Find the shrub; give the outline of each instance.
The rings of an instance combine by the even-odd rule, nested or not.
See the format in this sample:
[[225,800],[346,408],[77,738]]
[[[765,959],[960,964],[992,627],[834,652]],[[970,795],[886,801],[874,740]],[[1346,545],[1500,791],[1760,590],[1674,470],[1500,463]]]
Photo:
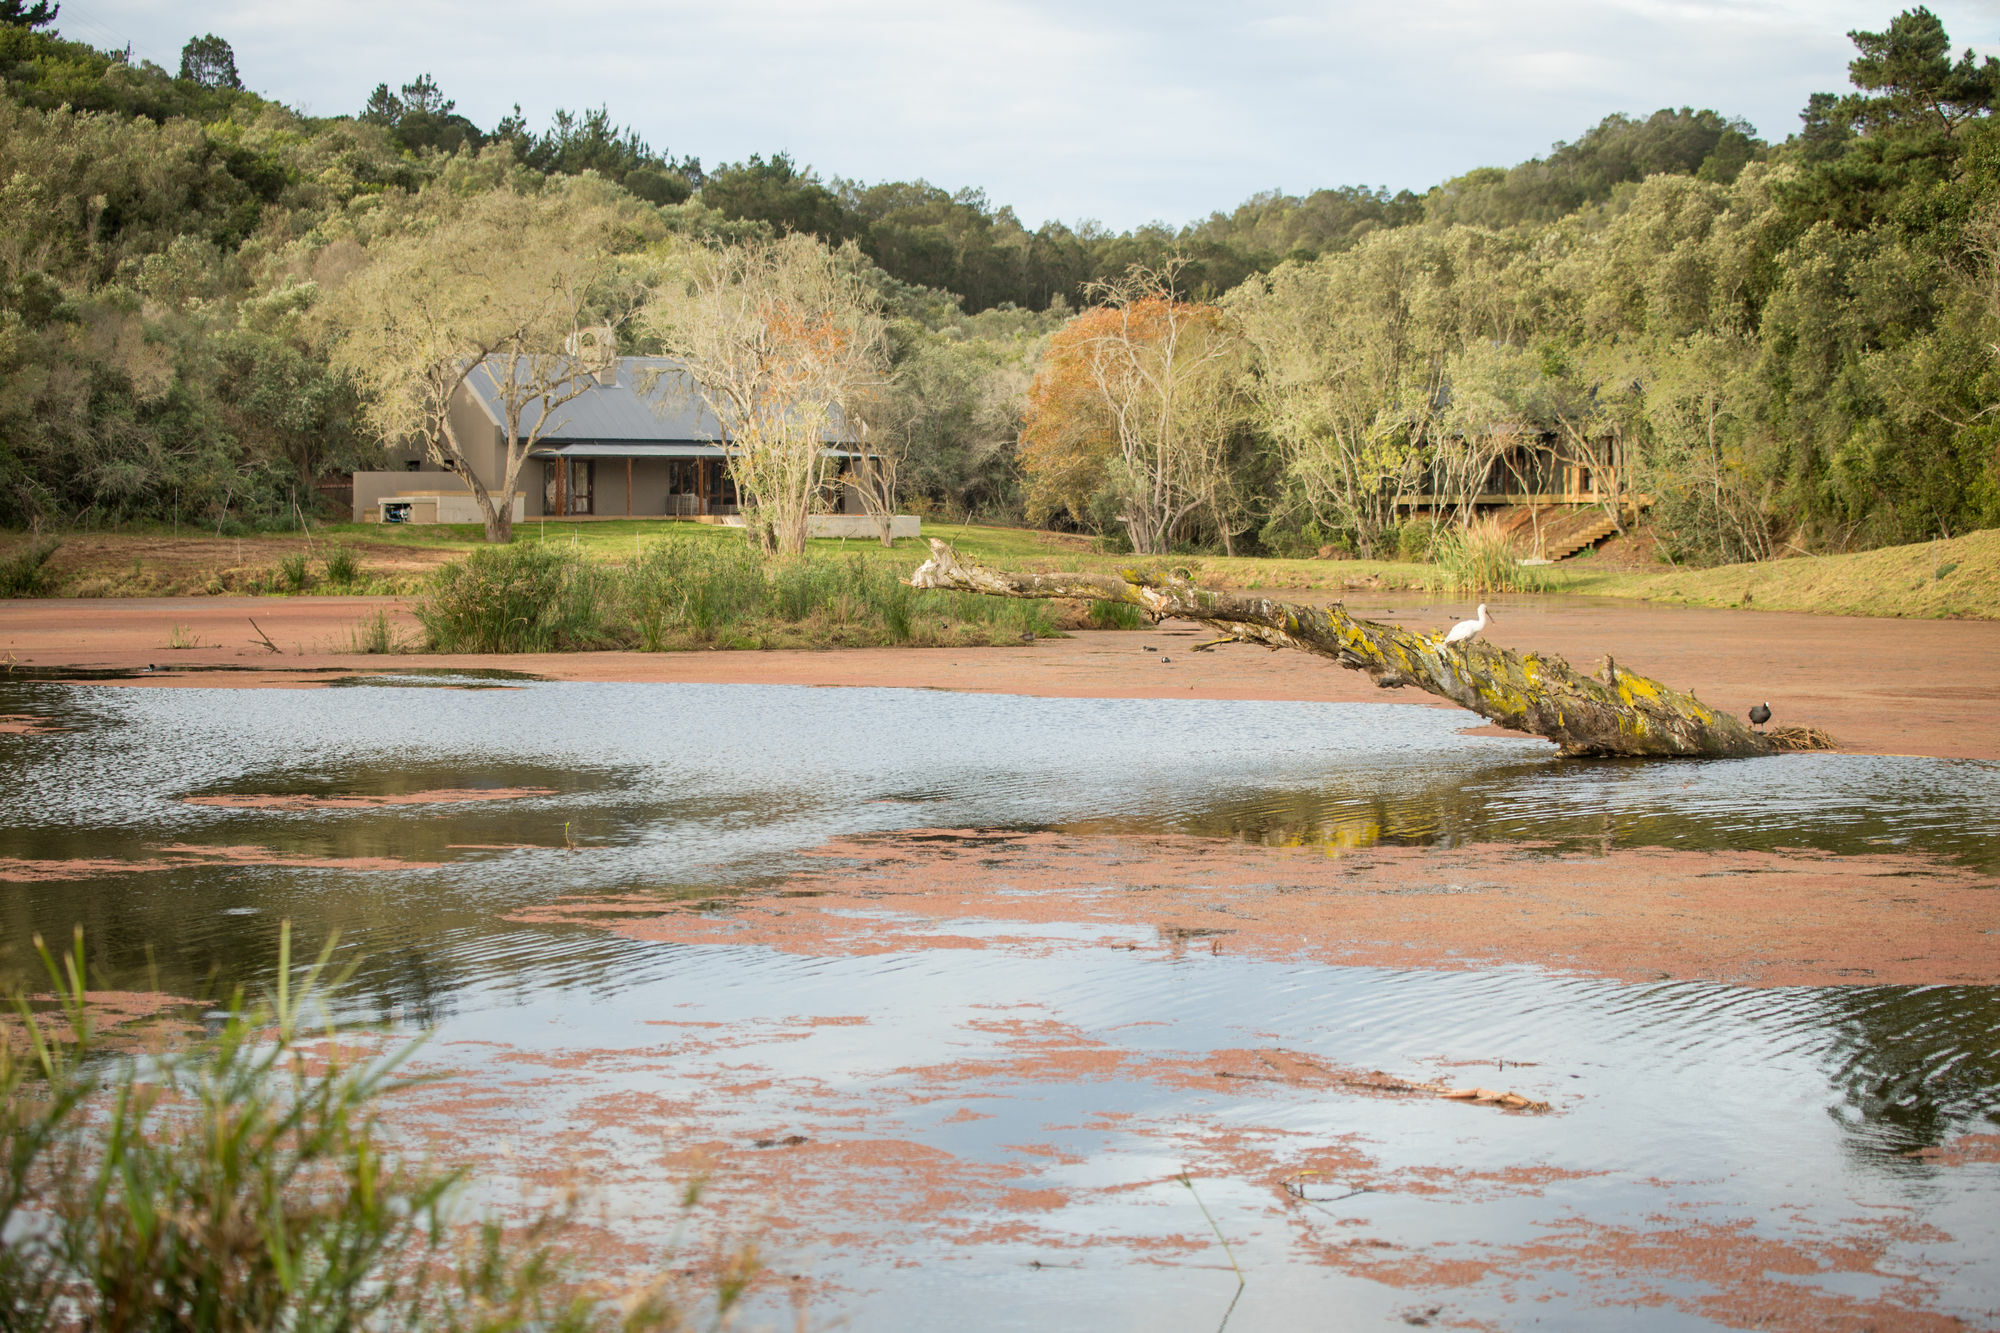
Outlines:
[[342,587],[350,586],[357,581],[360,572],[356,558],[352,551],[344,547],[337,547],[327,555],[324,564],[325,575],[329,583]]
[[30,597],[40,595],[52,589],[55,580],[47,567],[49,559],[62,544],[59,539],[43,539],[32,542],[8,556],[0,559],[0,597]]
[[676,537],[652,545],[627,570],[625,580],[628,600],[643,649],[661,651],[673,636],[683,635],[701,642],[712,642],[738,624],[764,614],[767,592],[761,559],[748,543]]
[[309,573],[308,558],[305,552],[293,552],[281,558],[279,565],[279,573],[284,586],[294,593],[303,592],[309,584]]
[[1444,587],[1453,592],[1538,591],[1546,587],[1548,582],[1540,567],[1522,567],[1514,540],[1492,519],[1440,531],[1433,554]]
[[875,643],[1010,642],[1060,632],[1050,606],[971,594],[916,590],[901,581],[895,569],[863,556],[816,553],[769,561],[746,542],[675,536],[644,549],[624,568],[592,564],[571,548],[524,542],[509,548],[484,548],[437,571],[415,612],[431,646],[440,651],[495,652],[538,651],[627,645],[655,651],[702,645],[804,646]]
[[431,649],[447,652],[512,653],[603,647],[609,640],[605,627],[613,590],[611,574],[568,547],[521,541],[505,546],[481,547],[463,559],[446,564],[434,573],[413,610]]
[[[376,1111],[385,1096],[410,1083],[398,1073],[418,1044],[367,1057],[313,1039],[328,1034],[321,1021],[333,943],[293,982],[288,927],[281,931],[275,994],[255,1005],[236,995],[215,1030],[184,1046],[136,1058],[112,1051],[93,1029],[81,934],[61,965],[36,941],[54,987],[54,1011],[14,997],[14,1022],[0,1046],[0,1232],[0,1328],[249,1329],[657,1329],[685,1327],[684,1314],[650,1289],[623,1314],[571,1284],[548,1243],[565,1219],[549,1214],[511,1232],[492,1221],[471,1230],[454,1225],[450,1205],[466,1172],[405,1164],[389,1147]],[[718,1315],[741,1294],[739,1282],[717,1286]]]
[[1431,559],[1438,535],[1438,528],[1430,518],[1412,518],[1403,522],[1397,529],[1395,543],[1396,553],[1403,561],[1423,562]]

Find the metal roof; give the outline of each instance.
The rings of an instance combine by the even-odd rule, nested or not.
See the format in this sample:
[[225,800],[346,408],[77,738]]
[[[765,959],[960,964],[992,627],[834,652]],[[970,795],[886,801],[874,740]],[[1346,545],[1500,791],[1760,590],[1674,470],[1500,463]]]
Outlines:
[[538,444],[527,456],[535,458],[561,457],[572,458],[725,458],[728,451],[718,445],[665,443],[645,441],[593,441],[584,443],[570,443]]
[[[678,361],[662,357],[620,357],[615,385],[593,384],[580,395],[556,408],[540,442],[551,445],[616,444],[623,446],[671,444],[708,445],[716,454],[655,454],[651,449],[635,454],[626,448],[614,456],[717,456],[717,445],[728,438],[713,413],[707,408],[694,381]],[[507,359],[496,356],[474,370],[465,383],[493,420],[504,421],[498,379]],[[849,443],[848,432],[836,425],[827,432],[828,443]],[[524,430],[541,411],[538,399],[523,411]],[[641,381],[659,372],[650,392],[641,393]]]

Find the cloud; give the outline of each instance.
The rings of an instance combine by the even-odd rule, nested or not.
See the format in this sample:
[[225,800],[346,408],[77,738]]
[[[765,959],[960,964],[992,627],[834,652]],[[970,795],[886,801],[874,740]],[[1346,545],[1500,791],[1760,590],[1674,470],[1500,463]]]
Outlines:
[[[378,81],[397,85],[428,70],[471,119],[488,126],[518,103],[534,125],[557,109],[604,105],[656,145],[712,163],[783,149],[825,173],[866,180],[924,178],[948,187],[979,186],[1028,220],[1098,218],[1117,229],[1157,219],[1180,223],[1231,206],[1258,189],[1363,184],[1419,189],[1480,164],[1509,164],[1576,137],[1606,114],[1685,105],[1746,117],[1768,137],[1783,139],[1811,91],[1844,87],[1850,27],[1880,28],[1893,10],[1878,0],[1435,0],[1211,3],[1047,0],[737,0],[732,4],[578,0],[558,12],[525,1],[361,0],[335,5],[223,0],[191,21],[232,41],[247,84],[317,115],[353,112]],[[65,0],[61,26],[102,45],[117,39],[171,69],[192,29],[186,9],[157,0]],[[1997,24],[1986,0],[1935,4],[1957,44],[1992,45]]]

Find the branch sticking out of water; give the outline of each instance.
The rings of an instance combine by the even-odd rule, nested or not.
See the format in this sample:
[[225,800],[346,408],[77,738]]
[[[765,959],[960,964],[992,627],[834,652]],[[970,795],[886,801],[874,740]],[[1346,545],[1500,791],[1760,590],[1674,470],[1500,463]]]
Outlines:
[[1231,1248],[1222,1231],[1196,1190],[1189,1174],[1185,1171],[1175,1178],[1188,1189],[1218,1240],[1225,1253],[1238,1280],[1239,1294],[1246,1281],[1245,1277]]

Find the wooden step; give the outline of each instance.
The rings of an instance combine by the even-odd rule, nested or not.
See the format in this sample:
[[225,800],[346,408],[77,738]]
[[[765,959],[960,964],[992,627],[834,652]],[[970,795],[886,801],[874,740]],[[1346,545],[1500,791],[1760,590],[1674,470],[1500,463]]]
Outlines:
[[1545,542],[1544,553],[1549,560],[1559,561],[1594,545],[1617,530],[1617,524],[1608,516],[1599,519],[1580,529],[1574,531],[1559,539]]

